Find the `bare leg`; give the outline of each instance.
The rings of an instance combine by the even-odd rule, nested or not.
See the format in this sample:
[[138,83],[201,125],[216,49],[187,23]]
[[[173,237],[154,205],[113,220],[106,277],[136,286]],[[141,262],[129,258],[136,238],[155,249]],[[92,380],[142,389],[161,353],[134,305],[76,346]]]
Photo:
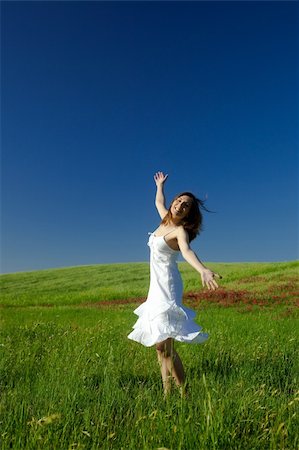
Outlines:
[[185,374],[182,362],[178,354],[174,348],[173,347],[172,353],[172,357],[171,361],[172,365],[172,375],[175,381],[177,386],[181,386],[184,384],[185,380]]
[[157,348],[157,355],[161,372],[163,387],[165,397],[170,391],[171,387],[171,376],[167,366],[167,363],[164,357],[164,351]]
[[171,376],[175,381],[176,385],[180,388],[182,395],[183,393],[183,388],[185,380],[185,375],[183,365],[181,360],[178,354],[174,349],[173,343],[173,339],[169,338],[162,342],[161,342],[156,345],[158,358],[160,365],[163,384],[164,392],[165,396],[169,393],[171,386]]
[[181,360],[177,352],[173,348],[173,363],[175,370],[173,370],[173,376],[175,380],[176,384],[180,391],[181,396],[184,397],[186,396],[186,391],[185,374],[183,365]]

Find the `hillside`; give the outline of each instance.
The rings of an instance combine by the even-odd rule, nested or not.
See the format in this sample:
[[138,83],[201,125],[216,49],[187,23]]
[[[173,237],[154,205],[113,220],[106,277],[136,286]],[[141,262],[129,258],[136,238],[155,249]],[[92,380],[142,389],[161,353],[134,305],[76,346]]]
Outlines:
[[[44,305],[48,306],[93,303],[104,301],[123,300],[145,298],[149,283],[149,265],[145,263],[130,263],[126,264],[94,265],[10,274],[1,275],[1,306],[31,306]],[[298,299],[299,261],[291,262],[265,263],[207,263],[207,266],[221,274],[223,278],[220,282],[221,287],[220,292],[245,292],[254,292],[267,295],[269,298],[288,293],[291,299]],[[203,293],[199,276],[187,263],[183,262],[179,264],[184,283],[184,290],[186,295],[191,292]]]

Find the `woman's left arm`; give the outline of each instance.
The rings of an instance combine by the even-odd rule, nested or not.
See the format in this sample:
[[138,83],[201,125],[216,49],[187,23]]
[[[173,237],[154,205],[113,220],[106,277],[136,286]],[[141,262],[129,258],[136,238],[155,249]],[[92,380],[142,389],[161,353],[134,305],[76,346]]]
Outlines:
[[188,233],[181,226],[178,230],[177,239],[179,247],[183,257],[201,276],[202,283],[203,287],[207,286],[208,289],[214,290],[218,288],[218,284],[216,282],[214,278],[216,277],[221,278],[220,275],[216,273],[205,267],[203,263],[199,259],[195,253],[190,247]]

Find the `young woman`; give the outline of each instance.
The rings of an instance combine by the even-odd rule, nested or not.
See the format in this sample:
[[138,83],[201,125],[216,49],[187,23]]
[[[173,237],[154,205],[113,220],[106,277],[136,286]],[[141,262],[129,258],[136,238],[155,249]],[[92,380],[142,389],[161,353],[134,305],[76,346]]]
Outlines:
[[147,300],[133,312],[139,316],[133,330],[127,337],[146,346],[156,345],[157,354],[160,366],[165,396],[169,393],[171,385],[171,378],[173,378],[183,394],[185,382],[185,372],[180,358],[174,347],[174,340],[192,343],[203,343],[208,337],[207,333],[201,333],[201,327],[194,322],[195,315],[194,311],[182,305],[183,289],[181,277],[177,267],[177,258],[180,252],[186,261],[200,274],[203,286],[215,290],[218,286],[214,277],[221,277],[204,266],[189,245],[199,232],[201,228],[202,216],[200,208],[204,208],[203,202],[188,192],[181,193],[173,200],[168,210],[165,205],[164,186],[167,176],[161,172],[157,172],[154,177],[157,188],[155,204],[162,221],[157,229],[150,235],[148,244],[151,252],[150,263],[150,285]]

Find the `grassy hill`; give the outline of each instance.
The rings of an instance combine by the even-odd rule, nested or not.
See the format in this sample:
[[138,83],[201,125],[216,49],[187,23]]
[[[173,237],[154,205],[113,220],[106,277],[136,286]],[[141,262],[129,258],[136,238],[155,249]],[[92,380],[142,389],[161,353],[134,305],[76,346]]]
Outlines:
[[[105,300],[124,300],[134,298],[145,298],[149,284],[149,265],[145,263],[132,263],[128,264],[116,264],[75,267],[1,275],[1,306],[70,305],[97,302]],[[265,291],[271,288],[293,292],[298,296],[298,287],[296,287],[296,280],[298,283],[299,262],[264,263],[230,263],[206,264],[210,268],[221,274],[223,278],[220,282],[221,287],[231,290],[240,290],[240,289]],[[196,271],[183,261],[179,266],[183,277],[185,292],[202,290],[200,278]]]

